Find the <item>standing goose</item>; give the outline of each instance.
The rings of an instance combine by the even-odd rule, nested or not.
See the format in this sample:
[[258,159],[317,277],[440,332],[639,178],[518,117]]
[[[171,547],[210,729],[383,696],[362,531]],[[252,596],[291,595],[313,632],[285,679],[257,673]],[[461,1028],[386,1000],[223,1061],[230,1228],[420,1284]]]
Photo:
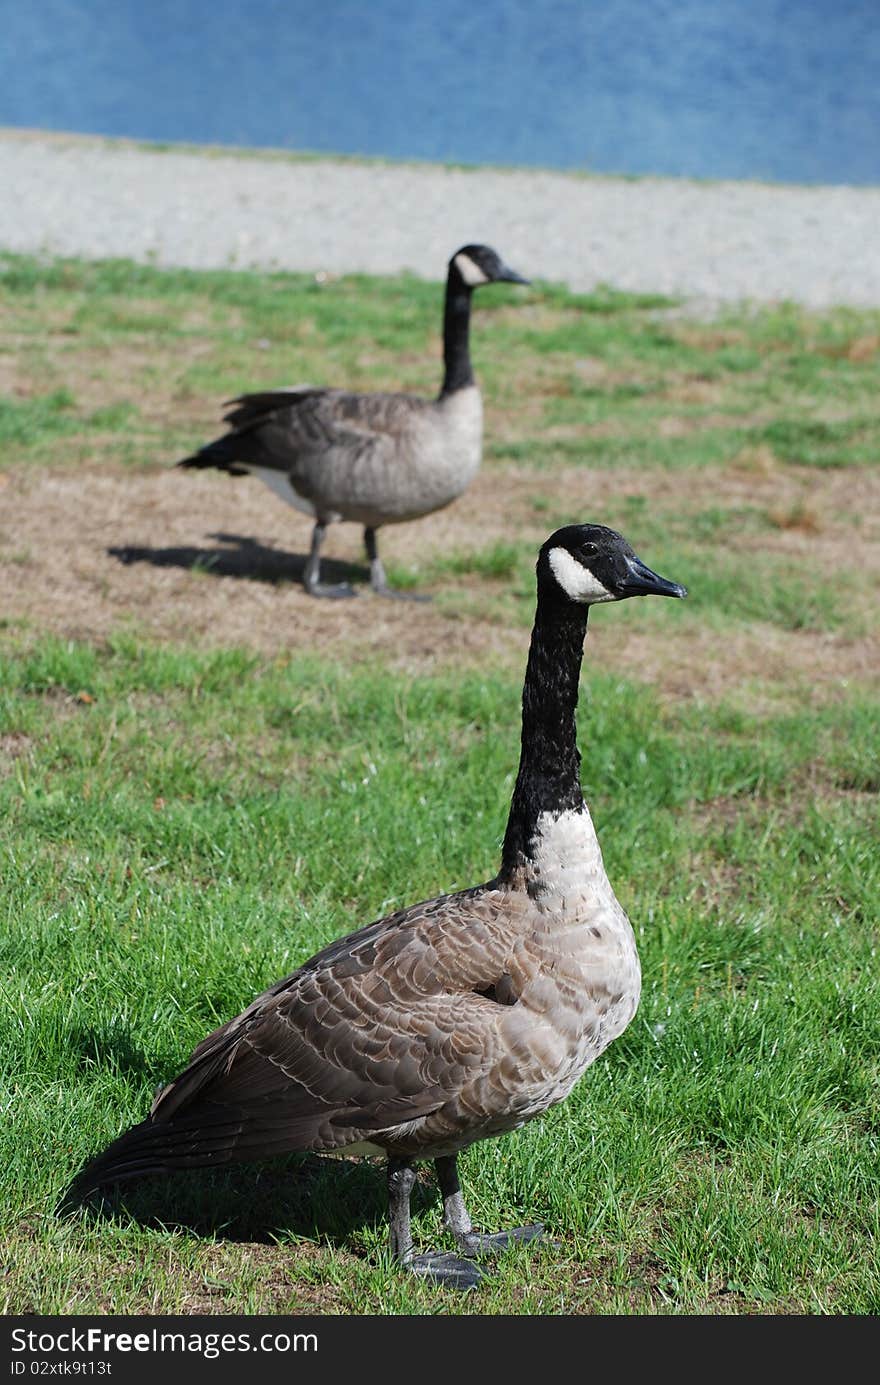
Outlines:
[[310,554],[303,573],[304,588],[314,596],[347,597],[356,594],[348,583],[332,585],[320,582],[320,551],[327,525],[344,519],[363,524],[372,590],[383,596],[403,596],[389,588],[377,548],[376,531],[380,526],[418,518],[448,505],[464,491],[480,467],[482,444],[482,402],[470,362],[469,333],[472,291],[480,285],[495,282],[529,283],[486,245],[466,245],[449,260],[444,309],[444,379],[436,401],[401,393],[354,393],[336,389],[290,388],[240,396],[224,418],[231,431],[176,464],[186,468],[215,467],[234,475],[254,474],[285,501],[315,518]]
[[[585,1070],[634,1017],[640,995],[640,967],[632,929],[612,890],[580,783],[574,714],[589,606],[639,595],[686,596],[685,589],[648,570],[621,535],[601,525],[574,525],[557,530],[541,548],[537,563],[537,608],[523,692],[521,756],[498,873],[490,882],[401,910],[331,944],[199,1044],[182,1074],[160,1091],[146,1120],[123,1135],[81,1172],[69,1191],[78,1200],[103,1185],[144,1174],[255,1159],[293,1151],[387,1155],[391,1248],[396,1258],[416,1274],[463,1288],[481,1277],[472,1259],[541,1233],[539,1225],[484,1236],[473,1230],[458,1183],[456,1155],[475,1141],[517,1128],[565,1097]],[[416,1160],[434,1159],[448,1227],[461,1254],[414,1254],[410,1230],[410,1199]]]

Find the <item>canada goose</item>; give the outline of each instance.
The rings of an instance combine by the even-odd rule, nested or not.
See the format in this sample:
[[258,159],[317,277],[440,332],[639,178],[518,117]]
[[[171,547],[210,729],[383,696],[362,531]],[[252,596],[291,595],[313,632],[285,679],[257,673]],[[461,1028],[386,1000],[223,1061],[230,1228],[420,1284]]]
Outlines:
[[319,580],[321,547],[327,525],[345,519],[363,524],[372,590],[383,596],[408,596],[390,589],[378,553],[376,531],[380,526],[418,518],[448,505],[463,492],[480,467],[482,444],[482,403],[469,358],[469,328],[472,291],[480,285],[502,281],[523,284],[530,282],[504,264],[496,252],[486,245],[466,245],[449,259],[444,308],[444,379],[436,401],[401,393],[353,393],[337,389],[301,387],[245,395],[228,402],[233,406],[223,419],[232,430],[176,464],[185,468],[215,467],[234,475],[254,474],[285,501],[315,518],[310,554],[302,577],[306,590],[314,596],[345,597],[356,595],[350,584],[324,584]]
[[[142,1174],[262,1158],[291,1151],[387,1155],[391,1249],[398,1260],[419,1275],[465,1288],[481,1277],[471,1259],[541,1233],[537,1225],[484,1236],[473,1230],[458,1184],[456,1155],[477,1140],[517,1128],[566,1096],[584,1071],[632,1020],[640,995],[640,968],[633,931],[612,890],[580,783],[575,714],[589,606],[639,595],[686,596],[686,590],[646,568],[623,537],[602,525],[570,525],[552,534],[537,559],[537,607],[523,691],[521,755],[498,872],[489,882],[405,908],[329,945],[199,1044],[184,1071],[158,1093],[147,1119],[121,1136],[79,1174],[68,1195],[78,1200],[99,1187]],[[462,1254],[412,1253],[410,1199],[416,1160],[434,1159],[446,1223]]]

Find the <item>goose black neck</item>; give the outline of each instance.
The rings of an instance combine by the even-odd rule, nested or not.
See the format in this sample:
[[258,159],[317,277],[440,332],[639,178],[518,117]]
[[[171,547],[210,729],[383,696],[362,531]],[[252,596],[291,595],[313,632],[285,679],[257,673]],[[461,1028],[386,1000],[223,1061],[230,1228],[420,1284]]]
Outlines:
[[469,340],[472,289],[465,283],[457,267],[452,263],[449,268],[446,288],[444,314],[444,376],[441,395],[445,395],[474,384],[474,377],[470,359]]
[[529,857],[539,814],[579,809],[583,802],[580,778],[580,758],[576,741],[576,709],[588,606],[551,600],[539,601],[532,636],[523,691],[521,757],[503,847],[500,879],[508,879]]

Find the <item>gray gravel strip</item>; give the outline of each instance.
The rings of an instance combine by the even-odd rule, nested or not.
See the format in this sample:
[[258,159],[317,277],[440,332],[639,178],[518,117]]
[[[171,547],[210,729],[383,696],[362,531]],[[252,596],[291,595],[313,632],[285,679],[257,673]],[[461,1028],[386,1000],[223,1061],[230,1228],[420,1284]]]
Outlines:
[[602,282],[620,289],[661,292],[704,301],[791,299],[817,308],[835,304],[880,306],[880,189],[843,187],[811,188],[644,178],[633,180],[522,170],[462,170],[430,165],[393,165],[181,150],[157,151],[123,142],[0,130],[0,248],[16,252],[101,258],[122,256],[163,265],[389,273],[405,269],[439,280],[450,252],[466,241],[488,241],[524,273],[586,291]]

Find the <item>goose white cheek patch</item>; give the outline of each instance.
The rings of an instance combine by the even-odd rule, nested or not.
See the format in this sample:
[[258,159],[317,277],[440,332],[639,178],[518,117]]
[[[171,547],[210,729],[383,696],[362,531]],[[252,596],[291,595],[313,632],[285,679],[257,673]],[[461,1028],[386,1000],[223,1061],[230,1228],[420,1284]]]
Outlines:
[[580,563],[564,548],[557,547],[550,550],[548,557],[551,569],[559,583],[570,599],[587,604],[592,604],[616,600],[615,596],[586,568]]
[[488,277],[470,257],[461,253],[455,256],[454,262],[465,284],[472,288],[488,282]]

